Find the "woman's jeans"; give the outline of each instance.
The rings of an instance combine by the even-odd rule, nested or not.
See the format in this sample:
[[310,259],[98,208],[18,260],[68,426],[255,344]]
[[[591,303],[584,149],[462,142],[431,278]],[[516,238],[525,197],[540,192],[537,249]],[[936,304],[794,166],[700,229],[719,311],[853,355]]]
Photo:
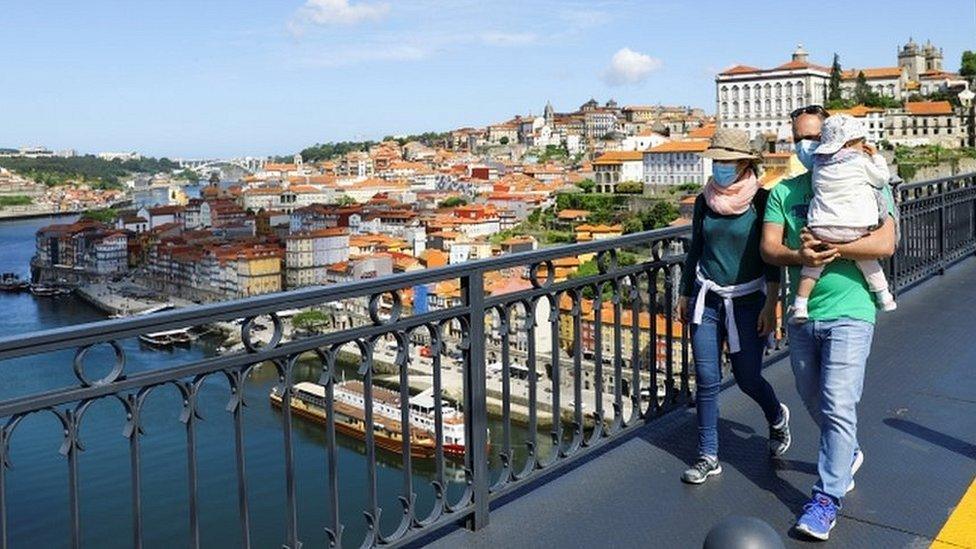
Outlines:
[[[701,324],[692,325],[692,345],[696,378],[696,401],[699,438],[699,455],[718,456],[718,395],[721,383],[721,358],[724,345],[727,339],[724,303],[718,295],[710,292],[706,296],[704,312]],[[730,355],[733,375],[740,389],[760,405],[768,422],[772,424],[781,419],[781,407],[772,387],[761,375],[765,338],[758,334],[758,320],[764,305],[764,298],[761,293],[756,296],[747,296],[736,300],[735,315],[741,351]]]

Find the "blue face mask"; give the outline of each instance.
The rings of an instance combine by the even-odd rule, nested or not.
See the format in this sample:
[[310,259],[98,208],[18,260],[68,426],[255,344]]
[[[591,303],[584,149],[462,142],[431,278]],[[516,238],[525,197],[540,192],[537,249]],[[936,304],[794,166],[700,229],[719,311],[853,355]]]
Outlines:
[[803,139],[796,143],[795,148],[796,155],[801,164],[808,170],[812,170],[814,159],[814,151],[820,144],[819,140],[807,139]]
[[737,163],[718,163],[716,162],[712,164],[712,177],[716,184],[722,187],[727,187],[736,181],[739,172]]

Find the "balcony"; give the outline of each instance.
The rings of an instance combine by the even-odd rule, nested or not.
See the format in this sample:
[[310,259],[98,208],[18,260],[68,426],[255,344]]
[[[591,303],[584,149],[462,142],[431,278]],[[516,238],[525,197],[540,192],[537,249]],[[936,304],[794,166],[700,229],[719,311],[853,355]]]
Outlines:
[[[742,396],[734,389],[725,396],[723,439],[735,468],[722,482],[693,492],[676,481],[694,446],[690,344],[672,312],[688,229],[676,228],[506,256],[376,279],[269,295],[130,318],[90,323],[0,339],[0,367],[12,376],[0,396],[0,546],[140,546],[175,542],[192,546],[367,546],[430,543],[448,546],[625,546],[660,541],[662,546],[696,546],[709,526],[733,509],[763,517],[784,532],[811,480],[815,441],[800,439],[782,471],[748,460],[763,437]],[[936,518],[973,474],[973,376],[966,370],[974,353],[967,341],[976,265],[964,260],[976,251],[976,173],[897,187],[902,243],[888,266],[890,281],[905,297],[898,312],[882,320],[863,407],[866,452],[877,468],[861,490],[876,506],[851,510],[844,532],[902,542],[905,535],[935,539]],[[780,331],[769,355],[770,380],[797,410],[783,362],[788,343]],[[198,335],[191,348],[148,350],[138,337],[186,330]],[[593,257],[596,271],[576,278],[557,278],[558,259]],[[287,318],[310,307],[323,313],[322,326],[299,330]],[[238,349],[216,349],[206,334],[233,329]],[[444,436],[463,422],[463,450]],[[430,291],[441,292],[439,308],[418,306]],[[429,412],[430,428],[422,428],[413,408]],[[399,418],[382,407],[397,400],[414,406],[398,406]],[[797,434],[815,432],[799,419]],[[348,398],[363,399],[359,415]]]

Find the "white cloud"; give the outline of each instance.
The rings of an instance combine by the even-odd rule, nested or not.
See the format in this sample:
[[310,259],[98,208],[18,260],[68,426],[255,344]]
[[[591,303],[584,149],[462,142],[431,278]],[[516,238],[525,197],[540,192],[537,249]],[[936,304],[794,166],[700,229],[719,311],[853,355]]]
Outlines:
[[619,50],[613,55],[609,66],[602,75],[604,82],[611,86],[617,86],[635,84],[642,82],[648,78],[651,73],[661,67],[661,60],[625,47]]
[[487,45],[498,46],[512,46],[528,44],[536,41],[538,36],[530,32],[515,33],[496,32],[485,32],[480,35],[481,41]]
[[288,30],[296,35],[302,34],[308,25],[350,25],[369,20],[377,20],[386,16],[390,9],[390,4],[383,2],[360,2],[354,3],[350,0],[306,0],[305,4],[297,10],[293,17],[288,23]]

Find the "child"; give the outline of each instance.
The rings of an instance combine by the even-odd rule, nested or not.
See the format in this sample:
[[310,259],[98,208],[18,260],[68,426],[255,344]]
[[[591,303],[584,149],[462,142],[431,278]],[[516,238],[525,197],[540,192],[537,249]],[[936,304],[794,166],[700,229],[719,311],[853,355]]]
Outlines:
[[[866,143],[866,132],[863,123],[848,115],[829,116],[823,124],[820,144],[815,151],[812,179],[813,194],[808,215],[808,227],[817,238],[827,243],[844,243],[859,239],[881,226],[888,213],[887,204],[880,191],[888,182],[890,175],[884,158],[871,146]],[[879,308],[885,311],[895,310],[896,306],[880,262],[876,260],[864,260],[856,262],[877,302]],[[805,322],[808,318],[808,300],[824,267],[803,267],[795,299],[793,318],[794,322]]]

